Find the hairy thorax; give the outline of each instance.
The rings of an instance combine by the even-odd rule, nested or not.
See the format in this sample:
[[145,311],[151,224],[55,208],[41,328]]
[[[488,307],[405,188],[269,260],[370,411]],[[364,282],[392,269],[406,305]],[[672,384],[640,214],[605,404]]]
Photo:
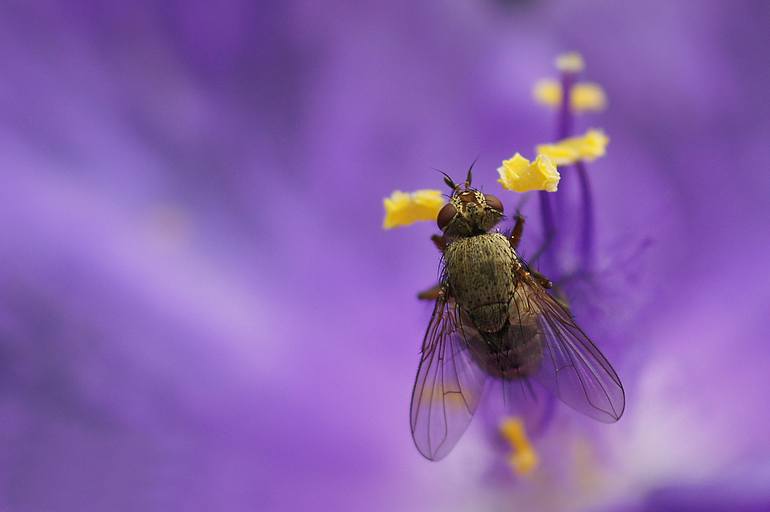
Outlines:
[[498,332],[508,320],[509,304],[514,295],[514,266],[517,258],[506,237],[499,233],[489,233],[455,240],[446,249],[445,258],[450,290],[460,307],[464,309],[471,318],[479,332]]

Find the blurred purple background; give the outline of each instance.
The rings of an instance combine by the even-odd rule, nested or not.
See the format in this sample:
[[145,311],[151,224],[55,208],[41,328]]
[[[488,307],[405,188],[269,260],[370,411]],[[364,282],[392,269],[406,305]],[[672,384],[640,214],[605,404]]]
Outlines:
[[[770,3],[760,1],[531,1],[241,2],[3,1],[0,14],[0,511],[544,510],[765,510],[770,503],[770,415],[766,395],[770,380],[770,274],[768,270],[770,202]],[[502,457],[487,441],[477,421],[447,460],[430,464],[415,451],[407,424],[408,401],[429,308],[413,298],[437,276],[438,255],[427,239],[434,229],[427,224],[385,233],[381,199],[392,191],[442,187],[434,166],[459,177],[477,155],[476,179],[492,191],[500,160],[553,138],[554,115],[530,99],[534,81],[553,75],[553,57],[571,49],[584,54],[589,79],[603,84],[611,105],[605,113],[580,118],[578,128],[603,127],[612,139],[607,156],[592,165],[600,252],[609,260],[646,238],[654,243],[638,258],[639,278],[612,296],[617,342],[606,349],[626,383],[629,409],[618,425],[597,425],[561,409],[549,434],[537,441],[543,468],[529,479],[487,479],[489,466]]]

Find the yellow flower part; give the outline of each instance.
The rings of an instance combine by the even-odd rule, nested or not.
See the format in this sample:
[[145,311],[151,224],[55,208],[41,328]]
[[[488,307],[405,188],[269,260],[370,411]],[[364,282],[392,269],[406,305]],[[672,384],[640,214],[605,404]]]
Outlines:
[[559,71],[571,73],[579,73],[585,68],[582,56],[576,52],[570,52],[556,56],[555,65]]
[[[604,110],[607,105],[607,98],[601,86],[595,83],[587,82],[580,82],[571,87],[570,102],[571,109],[575,112],[598,111]],[[562,100],[562,89],[561,85],[557,80],[545,79],[537,82],[534,87],[533,92],[533,96],[538,103],[554,108],[558,108],[561,104]]]
[[384,229],[390,229],[396,227],[409,225],[419,221],[435,221],[439,211],[445,203],[440,190],[425,189],[409,193],[394,191],[390,197],[384,199],[385,216],[383,225]]
[[503,420],[500,425],[500,432],[502,436],[511,446],[512,452],[508,459],[514,471],[519,475],[526,475],[531,473],[539,464],[539,457],[527,438],[523,422],[517,418],[511,417]]
[[557,169],[547,156],[539,155],[532,163],[517,152],[511,159],[503,161],[498,170],[500,177],[498,181],[505,189],[517,192],[526,192],[534,190],[543,190],[554,193],[557,189],[560,177]]
[[554,144],[541,145],[537,146],[537,152],[548,157],[558,165],[568,165],[573,164],[579,160],[592,161],[599,157],[605,155],[607,145],[610,139],[600,130],[591,129],[585,135],[564,139]]
[[557,107],[561,104],[562,98],[562,89],[560,84],[558,81],[551,79],[543,79],[536,82],[533,91],[533,96],[537,102],[550,107]]
[[581,82],[576,84],[572,87],[570,100],[572,110],[576,112],[593,111],[600,111],[605,109],[607,105],[607,100],[606,95],[603,89],[599,84],[590,82]]

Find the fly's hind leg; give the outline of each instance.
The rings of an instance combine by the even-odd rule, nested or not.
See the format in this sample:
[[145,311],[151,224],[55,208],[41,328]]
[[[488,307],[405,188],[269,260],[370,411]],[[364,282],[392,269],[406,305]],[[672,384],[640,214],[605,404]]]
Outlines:
[[[427,289],[419,292],[417,296],[420,300],[434,301],[438,298],[441,291],[441,284],[437,284]],[[431,236],[431,240],[439,251],[443,253],[446,248],[447,244],[446,240],[443,235],[435,234]]]

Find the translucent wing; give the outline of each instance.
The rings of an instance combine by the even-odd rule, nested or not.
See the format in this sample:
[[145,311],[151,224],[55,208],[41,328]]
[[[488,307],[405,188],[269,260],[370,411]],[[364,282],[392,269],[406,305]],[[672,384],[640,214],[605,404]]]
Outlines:
[[512,307],[511,321],[515,323],[516,313],[525,317],[532,315],[536,320],[542,341],[542,361],[532,377],[569,406],[600,421],[610,423],[617,421],[623,413],[625,406],[625,394],[619,377],[608,361],[575,322],[570,312],[540,286],[523,279],[518,282],[516,293],[516,306]]
[[448,454],[467,428],[477,408],[483,392],[486,375],[472,359],[468,346],[469,336],[478,336],[468,320],[462,321],[455,303],[442,294],[437,300],[423,343],[420,362],[412,394],[410,410],[411,431],[416,446],[422,455],[431,460],[440,460]]

